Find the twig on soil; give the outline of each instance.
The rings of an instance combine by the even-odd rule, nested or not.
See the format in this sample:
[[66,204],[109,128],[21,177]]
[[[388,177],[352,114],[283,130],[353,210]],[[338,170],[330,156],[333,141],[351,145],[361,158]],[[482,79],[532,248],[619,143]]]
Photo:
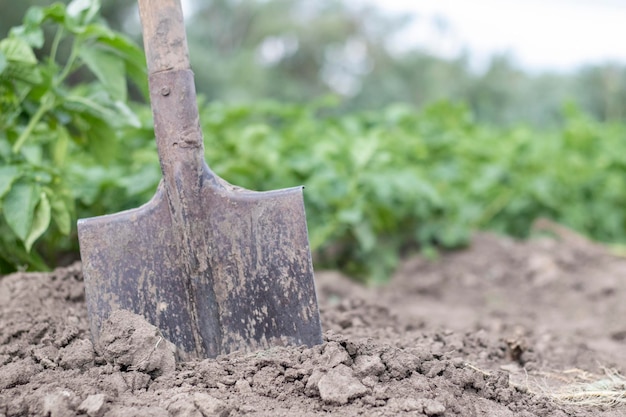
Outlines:
[[490,373],[479,368],[471,364],[466,362],[464,365],[465,367],[473,370],[483,375],[487,376],[491,376],[491,373]]

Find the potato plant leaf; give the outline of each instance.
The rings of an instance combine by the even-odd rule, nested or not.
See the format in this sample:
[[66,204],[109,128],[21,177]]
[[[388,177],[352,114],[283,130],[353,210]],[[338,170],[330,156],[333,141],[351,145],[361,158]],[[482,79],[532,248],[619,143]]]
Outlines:
[[96,0],[74,0],[69,3],[66,9],[66,24],[71,30],[77,33],[82,33],[86,24],[91,22],[97,16],[100,9],[100,1]]
[[15,180],[19,177],[19,169],[15,166],[0,166],[0,199],[10,190],[11,186]]
[[39,201],[35,209],[31,227],[28,234],[24,240],[24,244],[27,251],[30,252],[33,244],[48,228],[51,220],[51,207],[47,195],[43,192],[41,192]]
[[63,166],[67,157],[68,149],[71,139],[68,131],[64,126],[59,124],[56,129],[57,137],[52,146],[52,160],[56,166]]
[[59,230],[63,235],[69,235],[71,228],[72,221],[71,217],[71,213],[64,199],[57,195],[52,195],[50,203],[53,219]]
[[127,90],[126,82],[125,65],[123,59],[117,55],[100,47],[86,44],[79,49],[79,55],[88,67],[101,82],[114,100],[126,100]]
[[7,38],[0,41],[0,50],[5,56],[8,61],[25,63],[28,64],[37,64],[37,59],[31,47],[24,39],[18,38]]
[[42,78],[38,67],[36,57],[30,45],[25,40],[18,38],[7,38],[0,41],[0,53],[5,57],[5,68],[0,74],[0,78],[11,80],[15,79],[24,81],[28,83],[35,84],[41,82]]
[[11,229],[21,241],[25,241],[31,229],[33,222],[33,217],[35,208],[41,197],[39,187],[35,184],[22,181],[14,183],[3,199],[3,213],[6,221]]
[[18,38],[24,40],[31,46],[35,48],[41,48],[44,43],[44,37],[43,30],[38,26],[18,26],[11,29],[10,33],[10,37],[14,38]]
[[3,73],[8,64],[8,61],[4,53],[2,52],[0,52],[0,75]]

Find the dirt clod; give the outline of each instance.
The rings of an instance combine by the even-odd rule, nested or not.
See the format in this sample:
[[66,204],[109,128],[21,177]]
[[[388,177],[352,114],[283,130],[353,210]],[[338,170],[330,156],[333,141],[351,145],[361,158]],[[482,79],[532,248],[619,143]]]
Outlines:
[[75,340],[67,346],[61,349],[59,353],[60,357],[59,365],[66,369],[73,369],[86,367],[93,364],[95,354],[93,346],[90,340],[84,339]]
[[2,390],[24,384],[28,383],[31,377],[35,375],[39,370],[31,358],[16,361],[0,367],[0,390]]
[[99,339],[98,348],[99,354],[109,363],[120,366],[123,370],[134,370],[151,374],[157,376],[173,372],[176,366],[175,353],[175,348],[171,342],[167,341],[156,327],[150,324],[142,317],[125,310],[118,310],[113,312],[103,325]]
[[71,417],[76,415],[72,402],[75,398],[75,394],[67,390],[63,390],[52,393],[46,395],[43,400],[43,415],[51,417]]
[[333,368],[320,378],[317,384],[319,393],[322,400],[327,403],[341,405],[347,404],[351,400],[355,398],[360,397],[366,394],[368,390],[355,376],[352,370],[345,365],[341,364]]
[[96,394],[90,395],[79,405],[78,410],[83,413],[90,417],[102,417],[106,410],[106,396],[103,394]]
[[355,362],[354,369],[357,375],[364,377],[371,375],[379,375],[385,371],[385,367],[379,355],[361,355],[356,358]]

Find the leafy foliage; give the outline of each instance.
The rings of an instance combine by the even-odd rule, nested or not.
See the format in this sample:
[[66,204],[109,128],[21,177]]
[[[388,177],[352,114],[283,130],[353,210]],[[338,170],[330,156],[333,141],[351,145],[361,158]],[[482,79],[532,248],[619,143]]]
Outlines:
[[[60,236],[70,236],[78,209],[89,204],[91,211],[99,206],[94,202],[102,201],[109,181],[115,184],[117,171],[110,165],[113,160],[118,168],[130,161],[120,147],[122,136],[126,147],[133,147],[133,133],[141,130],[141,121],[128,105],[126,75],[130,75],[141,90],[146,91],[145,64],[141,49],[121,35],[110,30],[99,18],[99,2],[94,0],[74,0],[67,7],[59,3],[46,7],[32,7],[26,14],[22,25],[12,28],[7,37],[0,42],[0,197],[2,216],[0,223],[0,271],[24,264],[32,268],[46,268],[43,253],[55,254]],[[49,47],[50,55],[39,59],[34,52],[45,46],[44,30],[52,27],[56,33]],[[72,77],[80,73],[91,76],[88,82],[72,85]],[[45,243],[36,251],[31,250],[34,243],[46,232],[49,247]],[[70,50],[65,61],[59,62],[58,57],[61,47]],[[89,184],[82,188],[76,184]]]
[[392,106],[377,112],[355,113],[345,116],[332,116],[327,104],[320,102],[315,105],[298,106],[268,103],[251,106],[226,106],[215,104],[204,108],[203,115],[208,160],[220,175],[239,185],[262,190],[304,183],[311,242],[319,265],[338,267],[353,275],[376,281],[386,281],[399,256],[408,251],[458,247],[466,244],[471,230],[490,229],[516,236],[527,236],[534,220],[543,216],[561,222],[598,239],[611,242],[626,242],[626,140],[626,125],[598,123],[571,105],[564,109],[565,128],[552,131],[536,131],[525,126],[503,129],[476,123],[466,106],[444,102],[433,105],[420,112],[403,105]]
[[[199,102],[208,162],[218,175],[235,184],[260,191],[304,184],[311,243],[317,267],[336,267],[365,280],[379,282],[387,279],[399,256],[411,251],[458,247],[466,243],[472,229],[491,229],[523,237],[536,217],[550,217],[601,240],[626,243],[626,125],[597,122],[570,105],[562,113],[564,128],[540,131],[521,125],[501,129],[476,121],[467,106],[443,101],[418,111],[409,106],[395,105],[371,112],[353,112],[339,116],[337,99],[325,98],[309,104],[266,102],[244,105]],[[111,213],[143,204],[154,194],[160,175],[148,105],[129,100],[127,75],[145,99],[147,87],[143,54],[135,44],[110,29],[98,18],[98,1],[75,0],[66,7],[60,4],[29,10],[22,25],[13,29],[0,46],[0,272],[20,267],[42,269],[56,264],[65,252],[76,253],[75,219]],[[41,28],[56,30],[56,35],[48,46]],[[61,47],[68,51],[66,60],[59,59]]]

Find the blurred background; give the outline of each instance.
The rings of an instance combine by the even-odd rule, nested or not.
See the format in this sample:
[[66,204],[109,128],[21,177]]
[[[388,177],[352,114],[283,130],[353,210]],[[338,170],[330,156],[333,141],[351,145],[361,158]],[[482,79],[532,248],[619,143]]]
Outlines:
[[[404,102],[419,106],[443,99],[461,100],[467,103],[479,120],[500,125],[527,122],[537,126],[559,125],[563,103],[572,101],[599,120],[619,120],[626,115],[626,51],[621,40],[626,39],[626,4],[619,0],[474,0],[384,0],[184,0],[191,54],[198,88],[209,100],[237,102],[266,98],[302,102],[330,93],[340,96],[343,110],[375,109],[393,102]],[[135,1],[109,0],[102,3],[102,13],[111,27],[140,40],[140,27]],[[19,23],[29,5],[51,3],[40,0],[13,1],[1,0],[0,36],[5,36],[10,27]]]
[[[385,282],[400,259],[418,251],[429,255],[468,244],[473,230],[486,230],[528,238],[537,219],[547,218],[624,252],[626,241],[626,65],[626,2],[613,0],[183,0],[190,53],[196,79],[207,162],[216,173],[230,182],[253,190],[271,190],[304,184],[311,245],[317,268],[337,268],[364,281]],[[21,269],[45,269],[77,259],[76,219],[107,214],[139,206],[151,198],[161,177],[154,140],[136,1],[124,0],[74,0],[66,7],[41,0],[1,1],[0,53],[0,273]]]

